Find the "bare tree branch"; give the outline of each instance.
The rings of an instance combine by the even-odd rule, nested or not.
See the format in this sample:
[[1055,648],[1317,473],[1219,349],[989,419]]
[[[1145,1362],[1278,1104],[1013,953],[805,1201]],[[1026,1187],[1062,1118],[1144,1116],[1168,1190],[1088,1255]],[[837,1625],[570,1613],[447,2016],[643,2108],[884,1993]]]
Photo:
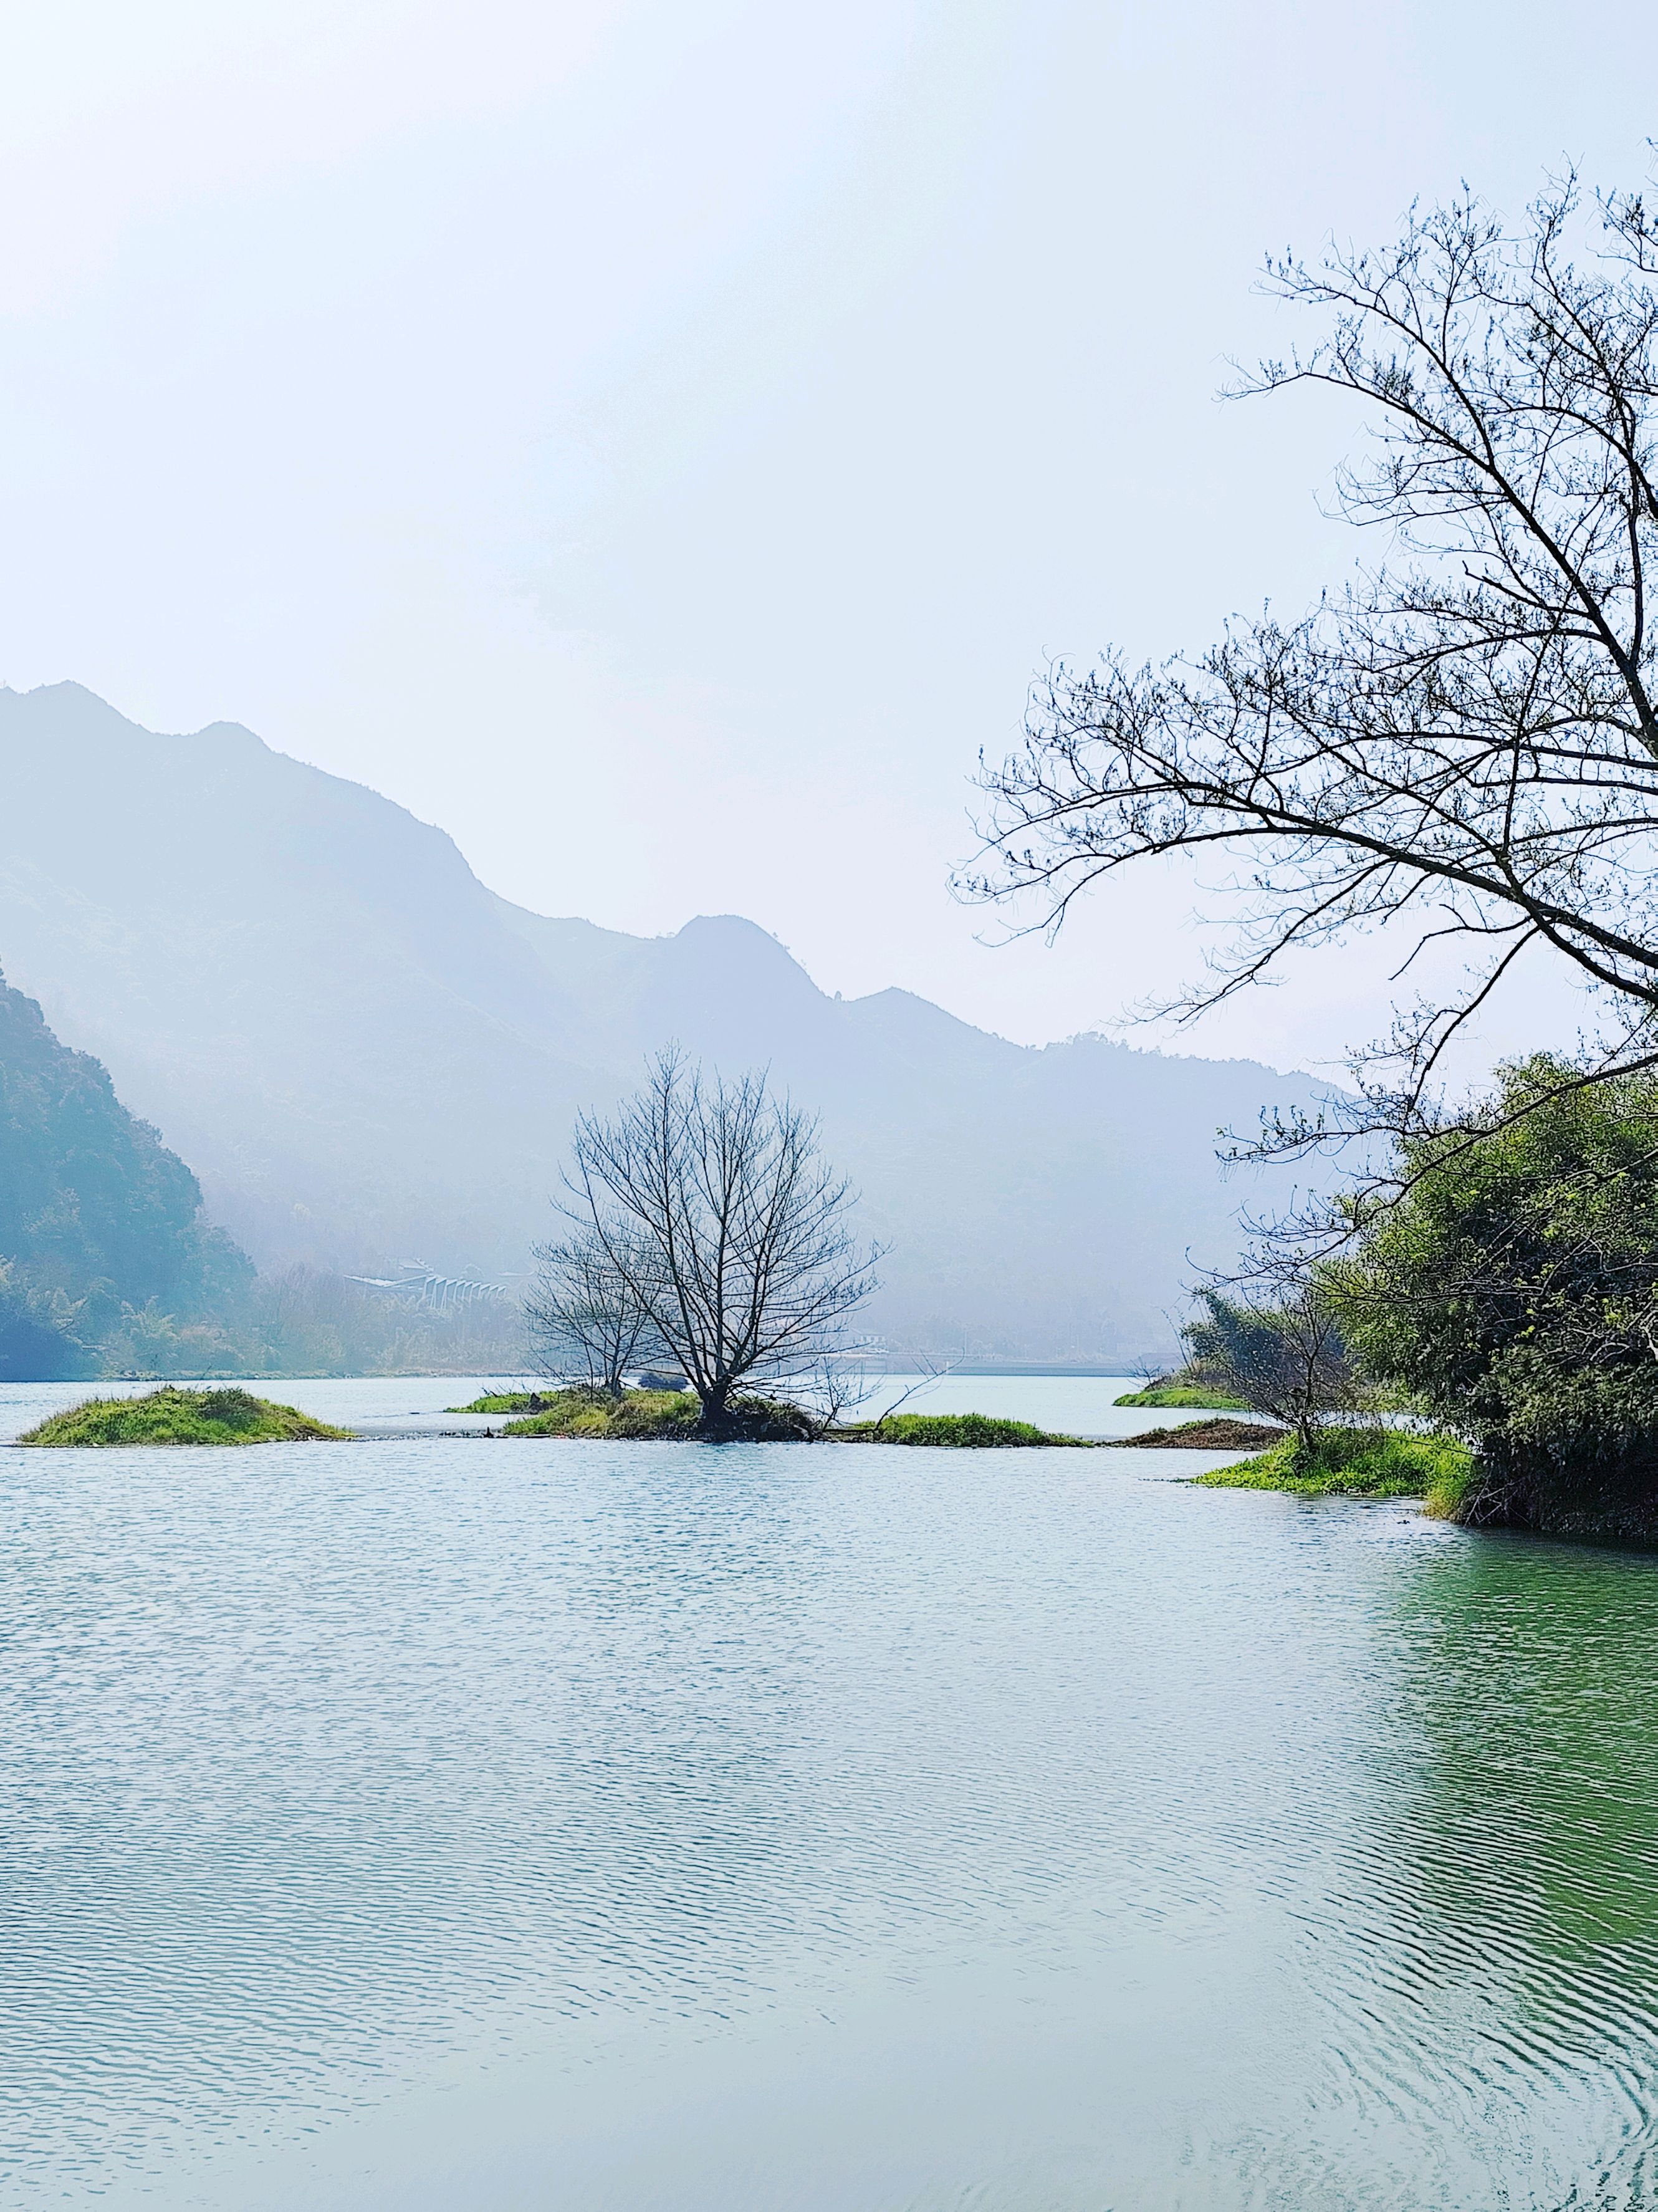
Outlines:
[[1658,1012],[1658,690],[1648,569],[1658,550],[1657,226],[1635,195],[1601,198],[1594,232],[1570,176],[1547,189],[1513,233],[1472,197],[1412,217],[1392,249],[1269,263],[1267,289],[1326,319],[1321,341],[1241,380],[1241,395],[1312,383],[1335,387],[1366,407],[1370,446],[1338,478],[1339,508],[1352,522],[1390,533],[1392,554],[1297,622],[1237,623],[1200,659],[1134,670],[1115,652],[1084,673],[1057,665],[1034,694],[1023,748],[981,777],[990,802],[980,865],[961,884],[971,897],[1035,902],[1039,927],[1056,930],[1078,894],[1121,867],[1170,852],[1222,859],[1230,939],[1203,980],[1150,1013],[1190,1020],[1269,974],[1287,953],[1389,924],[1466,956],[1464,976],[1448,1002],[1419,1000],[1383,1043],[1360,1052],[1358,1104],[1265,1146],[1288,1150],[1363,1129],[1404,1137],[1436,1125],[1444,1052],[1477,1011],[1515,984],[1522,951],[1550,951],[1612,1009],[1622,1038],[1584,1055],[1595,1081],[1645,1058]]
[[613,1398],[622,1395],[625,1374],[641,1357],[653,1354],[660,1340],[630,1275],[615,1264],[607,1244],[588,1223],[575,1220],[566,1236],[535,1247],[538,1275],[525,1305],[533,1358],[539,1372],[564,1381],[577,1376]]

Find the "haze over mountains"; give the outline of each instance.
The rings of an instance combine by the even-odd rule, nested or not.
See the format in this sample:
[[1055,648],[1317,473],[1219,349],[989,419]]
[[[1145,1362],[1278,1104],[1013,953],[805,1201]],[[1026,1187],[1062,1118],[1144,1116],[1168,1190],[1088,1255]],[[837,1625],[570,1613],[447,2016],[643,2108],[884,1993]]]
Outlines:
[[[210,1213],[266,1267],[300,1259],[350,1271],[418,1259],[451,1272],[516,1277],[550,1220],[549,1203],[574,1112],[630,1089],[647,1054],[670,1039],[731,1073],[760,1065],[822,1115],[827,1148],[862,1187],[867,1230],[891,1247],[871,1325],[895,1345],[1026,1359],[1123,1361],[1166,1350],[1190,1261],[1224,1261],[1249,1182],[1224,1179],[1213,1156],[1218,1127],[1252,1126],[1263,1107],[1314,1102],[1319,1086],[1250,1064],[1166,1057],[1087,1036],[1038,1050],[1011,1045],[896,989],[849,1002],[826,997],[774,939],[737,917],[702,918],[653,940],[518,909],[479,884],[450,839],[380,795],[281,756],[234,724],[179,738],[147,733],[76,684],[0,694],[0,963],[68,1042],[103,1060],[125,1103],[152,1121],[200,1178]],[[626,837],[625,799],[610,821],[549,822],[548,840]]]

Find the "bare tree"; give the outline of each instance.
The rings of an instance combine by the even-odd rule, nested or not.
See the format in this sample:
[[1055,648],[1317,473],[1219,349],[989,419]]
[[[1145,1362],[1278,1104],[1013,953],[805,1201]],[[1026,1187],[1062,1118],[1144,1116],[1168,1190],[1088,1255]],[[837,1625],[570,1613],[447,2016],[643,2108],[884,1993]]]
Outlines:
[[914,1397],[953,1374],[967,1355],[964,1350],[954,1359],[945,1361],[926,1353],[912,1355],[917,1372],[914,1378],[883,1412],[872,1425],[872,1436],[878,1437],[886,1422],[896,1415]]
[[1189,1353],[1188,1371],[1206,1385],[1291,1427],[1303,1449],[1310,1449],[1322,1418],[1332,1412],[1352,1409],[1367,1402],[1367,1395],[1350,1361],[1333,1304],[1317,1281],[1269,1247],[1258,1261],[1254,1281],[1235,1296],[1213,1287],[1199,1293],[1202,1311],[1182,1332]]
[[[1086,885],[1147,855],[1179,853],[1219,860],[1234,929],[1203,981],[1156,1012],[1192,1018],[1264,975],[1285,952],[1386,924],[1408,932],[1409,964],[1434,941],[1464,956],[1455,985],[1422,995],[1354,1065],[1363,1103],[1342,1125],[1406,1134],[1431,1124],[1446,1048],[1479,1008],[1516,981],[1523,955],[1552,953],[1604,995],[1606,1032],[1560,1075],[1564,1088],[1658,1063],[1658,687],[1650,593],[1658,538],[1655,462],[1658,221],[1637,194],[1599,197],[1588,212],[1570,176],[1546,191],[1513,233],[1472,197],[1417,217],[1388,251],[1268,263],[1268,289],[1324,317],[1327,333],[1305,353],[1262,365],[1239,392],[1329,385],[1366,406],[1371,444],[1337,479],[1341,511],[1390,535],[1388,555],[1298,622],[1241,622],[1200,659],[1134,671],[1114,653],[1085,675],[1058,665],[1033,699],[1023,749],[981,779],[991,799],[985,866],[966,887],[992,899],[1031,893],[1050,929]],[[1302,1121],[1267,1130],[1261,1151],[1296,1150],[1328,1132]]]
[[704,1428],[719,1435],[739,1426],[732,1401],[743,1388],[799,1374],[823,1363],[844,1346],[850,1316],[872,1288],[878,1251],[855,1242],[847,1219],[856,1194],[821,1157],[817,1121],[770,1092],[764,1075],[707,1079],[671,1049],[655,1060],[645,1086],[609,1121],[585,1114],[577,1123],[568,1200],[698,1395]]
[[535,1247],[537,1277],[525,1305],[532,1357],[540,1373],[566,1380],[579,1373],[590,1386],[616,1398],[623,1395],[625,1373],[642,1353],[653,1352],[658,1341],[647,1309],[629,1273],[616,1264],[609,1244],[586,1223],[576,1222],[568,1234]]
[[862,1407],[877,1387],[877,1379],[865,1369],[859,1349],[831,1351],[792,1370],[788,1381],[791,1404],[800,1415],[808,1437],[816,1442],[828,1437]]

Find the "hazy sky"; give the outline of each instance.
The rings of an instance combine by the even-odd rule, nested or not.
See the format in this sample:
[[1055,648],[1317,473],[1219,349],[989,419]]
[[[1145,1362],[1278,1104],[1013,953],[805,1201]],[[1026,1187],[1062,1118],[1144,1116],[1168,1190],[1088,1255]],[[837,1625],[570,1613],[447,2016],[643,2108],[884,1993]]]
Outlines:
[[[1096,1024],[1193,963],[1187,880],[1142,881],[1098,902],[1057,947],[984,948],[987,920],[950,902],[975,757],[1014,738],[1033,670],[1117,641],[1136,657],[1203,643],[1230,610],[1301,604],[1351,556],[1315,498],[1352,435],[1352,418],[1308,398],[1218,407],[1225,356],[1286,343],[1291,328],[1249,289],[1263,249],[1389,234],[1407,203],[1469,180],[1513,208],[1565,157],[1606,182],[1640,180],[1658,118],[1658,10],[1634,4],[1068,5],[1068,0],[862,0],[763,7],[745,0],[63,0],[0,8],[0,681],[81,680],[153,727],[244,720],[280,749],[374,785],[452,832],[487,883],[531,907],[653,933],[706,910],[748,914],[847,995],[898,981],[1006,1035],[1038,1041]],[[1326,961],[1189,1036],[1184,1048],[1314,1062],[1380,1022],[1376,960]]]

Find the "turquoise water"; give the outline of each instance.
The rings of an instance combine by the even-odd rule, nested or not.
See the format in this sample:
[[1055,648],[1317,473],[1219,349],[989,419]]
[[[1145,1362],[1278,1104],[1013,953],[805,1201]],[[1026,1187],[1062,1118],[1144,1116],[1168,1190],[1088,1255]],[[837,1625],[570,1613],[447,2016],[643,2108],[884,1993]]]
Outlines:
[[[434,1436],[222,1454],[1,1454],[0,2202],[28,2205],[768,2212],[780,2206],[1046,2212],[1631,2208],[1658,2203],[1658,1560],[1461,1534],[1385,1506],[1193,1491],[1169,1477],[1213,1462],[1176,1454],[983,1453],[505,1443]],[[419,1420],[461,1394],[455,1384],[287,1385],[282,1395],[332,1417]],[[52,1394],[5,1392],[11,1433]],[[995,1409],[1050,1417],[1010,1382]]]

